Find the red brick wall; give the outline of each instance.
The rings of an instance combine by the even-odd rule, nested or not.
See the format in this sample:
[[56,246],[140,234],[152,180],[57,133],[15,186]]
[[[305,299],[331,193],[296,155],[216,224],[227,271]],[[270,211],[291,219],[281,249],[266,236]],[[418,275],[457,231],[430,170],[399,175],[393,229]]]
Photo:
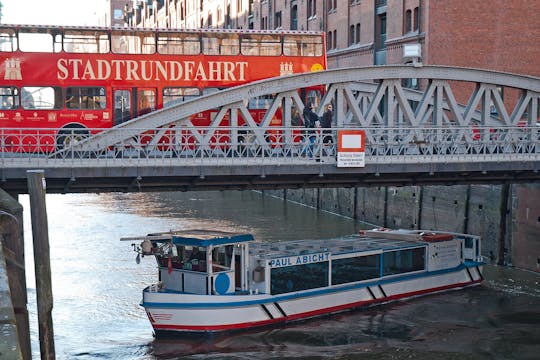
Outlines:
[[490,69],[529,75],[540,76],[540,47],[538,42],[540,38],[540,1],[536,0],[454,0],[450,1],[432,0],[427,0],[430,9],[421,8],[428,13],[427,46],[427,56],[423,62],[430,64],[485,68]]

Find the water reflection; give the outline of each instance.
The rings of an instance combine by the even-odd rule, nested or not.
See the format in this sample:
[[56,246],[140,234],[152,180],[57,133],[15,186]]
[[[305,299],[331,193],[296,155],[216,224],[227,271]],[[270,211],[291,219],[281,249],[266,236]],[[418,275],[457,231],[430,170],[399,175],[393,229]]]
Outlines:
[[[536,359],[540,349],[540,292],[539,275],[508,268],[488,267],[484,285],[476,288],[425,297],[282,326],[239,333],[209,336],[186,336],[164,339],[153,339],[151,327],[139,303],[142,289],[157,279],[154,259],[144,258],[138,266],[128,243],[120,242],[119,238],[172,229],[205,228],[229,231],[247,231],[264,241],[332,237],[356,232],[362,224],[346,218],[249,192],[196,192],[192,193],[47,195],[54,305],[53,318],[57,359],[213,359],[400,359],[421,358],[444,359]],[[39,358],[29,205],[28,198],[23,196],[21,200],[25,209],[25,236],[33,353],[35,358]]]

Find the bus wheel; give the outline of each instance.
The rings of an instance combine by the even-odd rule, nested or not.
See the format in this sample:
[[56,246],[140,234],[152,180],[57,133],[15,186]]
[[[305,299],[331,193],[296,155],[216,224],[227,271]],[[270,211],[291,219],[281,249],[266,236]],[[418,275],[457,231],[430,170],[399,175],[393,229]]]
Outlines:
[[86,138],[90,136],[89,130],[82,128],[64,128],[59,131],[56,138],[57,150],[62,150],[76,145],[80,142]]

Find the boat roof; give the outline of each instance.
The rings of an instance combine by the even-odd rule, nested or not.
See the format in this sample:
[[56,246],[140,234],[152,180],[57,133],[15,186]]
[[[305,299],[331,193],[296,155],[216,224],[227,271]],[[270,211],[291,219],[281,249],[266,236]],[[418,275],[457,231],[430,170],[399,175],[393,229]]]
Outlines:
[[215,230],[195,229],[191,229],[189,230],[172,230],[168,232],[156,233],[148,234],[147,236],[122,238],[121,241],[132,241],[149,240],[155,242],[166,242],[170,241],[174,244],[179,245],[183,245],[203,247],[213,246],[253,241],[254,239],[253,235],[246,233],[238,233]]
[[250,253],[261,258],[269,259],[283,257],[295,256],[307,254],[326,253],[330,253],[334,256],[342,254],[361,253],[380,253],[386,251],[397,250],[427,246],[426,242],[416,240],[381,238],[362,235],[350,235],[341,237],[329,239],[301,240],[277,242],[270,243],[256,242],[250,245]]

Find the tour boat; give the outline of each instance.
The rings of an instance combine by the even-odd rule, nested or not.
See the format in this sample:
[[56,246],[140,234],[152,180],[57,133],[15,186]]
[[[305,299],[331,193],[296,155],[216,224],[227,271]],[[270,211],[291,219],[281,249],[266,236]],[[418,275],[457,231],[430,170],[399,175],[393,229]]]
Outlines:
[[480,238],[474,235],[428,231],[375,229],[348,236],[330,239],[272,242],[258,242],[249,234],[201,230],[181,230],[120,239],[133,242],[132,246],[139,256],[152,256],[157,260],[159,281],[143,289],[142,304],[156,334],[171,332],[216,332],[251,328],[295,321],[416,296],[476,285],[483,281],[483,260],[480,250]]

